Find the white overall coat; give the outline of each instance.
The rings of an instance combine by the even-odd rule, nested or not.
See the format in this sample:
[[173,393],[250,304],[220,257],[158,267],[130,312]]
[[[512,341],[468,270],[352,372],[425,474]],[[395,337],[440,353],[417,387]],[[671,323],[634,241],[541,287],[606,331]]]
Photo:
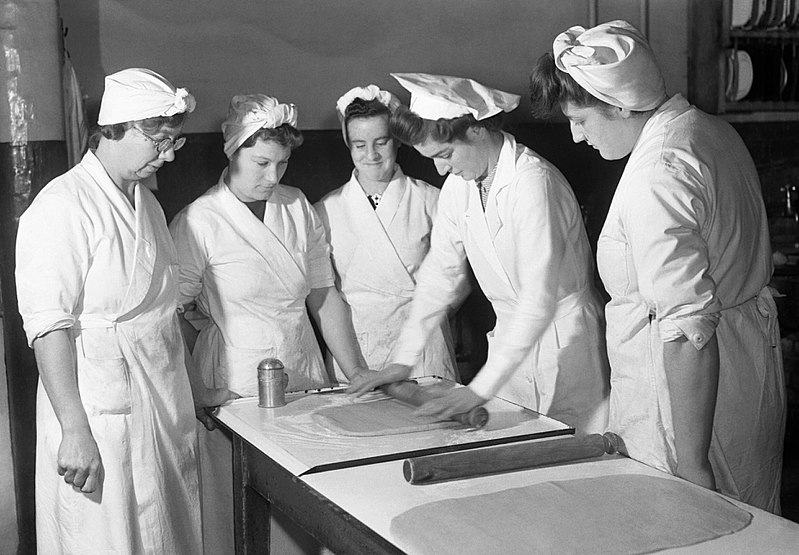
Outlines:
[[[429,249],[431,231],[439,193],[438,189],[422,181],[405,176],[399,166],[395,166],[395,172],[376,209],[372,206],[354,174],[350,180],[314,205],[326,228],[339,289],[351,310],[354,329],[363,354],[370,369],[381,371],[389,361],[389,356],[407,316],[415,285],[415,276]],[[413,369],[412,376],[433,375],[454,380],[458,377],[447,319],[443,319],[441,324],[432,330],[419,361]],[[336,363],[336,378],[340,381],[347,381]]]
[[78,388],[105,470],[103,486],[90,495],[77,491],[55,471],[62,430],[40,381],[37,403],[37,452],[36,473],[37,545],[40,553],[170,553],[192,555],[200,550],[200,522],[194,410],[184,360],[183,343],[177,320],[177,272],[175,253],[162,210],[151,193],[139,184],[135,189],[135,209],[110,179],[99,161],[90,151],[79,164],[44,188],[21,218],[17,244],[17,281],[19,304],[29,342],[50,331],[67,328],[75,339]]
[[621,435],[631,457],[672,474],[677,466],[670,398],[663,357],[663,342],[685,337],[700,349],[716,334],[720,353],[720,373],[710,457],[719,490],[770,512],[778,510],[786,403],[776,308],[767,286],[772,270],[767,222],[756,169],[740,137],[726,122],[702,113],[678,94],[663,105],[645,125],[620,180],[598,242],[598,265],[605,288],[612,297],[606,308],[608,348],[611,370],[610,430]]
[[505,134],[496,172],[484,212],[476,184],[450,174],[441,191],[430,251],[419,273],[411,313],[394,356],[395,361],[410,365],[421,351],[429,329],[442,318],[465,276],[468,262],[497,316],[496,327],[489,334],[488,361],[469,385],[480,397],[489,398],[495,394],[573,425],[581,432],[605,431],[608,387],[601,304],[592,285],[592,258],[578,203],[561,172],[515,140],[512,135]]
[[[324,229],[313,208],[299,189],[278,184],[266,204],[264,220],[260,221],[230,190],[224,182],[226,169],[218,183],[178,214],[170,225],[180,260],[180,301],[184,304],[196,301],[198,310],[208,318],[199,334],[192,356],[208,387],[226,387],[242,396],[257,396],[257,365],[263,358],[276,357],[282,361],[289,376],[288,390],[314,389],[328,385],[329,379],[304,301],[312,289],[334,286],[334,276]],[[209,431],[198,425],[200,441],[204,544],[206,555],[233,552],[232,442],[222,430]]]
[[282,361],[289,376],[288,390],[304,390],[328,385],[329,381],[305,304],[310,289],[331,286],[334,282],[324,230],[313,209],[299,189],[278,184],[267,204],[263,222],[258,220],[243,202],[238,200],[223,181],[224,172],[218,183],[177,215],[170,226],[178,252],[180,267],[180,301],[185,304],[196,300],[198,310],[210,319],[199,335],[193,355],[208,387],[226,387],[242,396],[257,396],[257,364],[266,357],[275,357]]

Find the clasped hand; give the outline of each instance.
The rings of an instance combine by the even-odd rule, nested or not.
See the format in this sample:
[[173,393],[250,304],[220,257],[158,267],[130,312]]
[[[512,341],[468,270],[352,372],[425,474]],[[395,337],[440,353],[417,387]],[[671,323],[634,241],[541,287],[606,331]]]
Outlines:
[[67,431],[63,433],[57,456],[57,470],[59,475],[63,476],[65,482],[72,485],[74,489],[86,493],[92,493],[102,486],[104,478],[104,469],[98,447],[90,431],[85,429],[80,431]]
[[204,426],[207,430],[211,431],[216,428],[216,423],[212,416],[220,406],[231,400],[241,397],[239,395],[225,388],[205,388],[203,391],[196,395],[194,400],[195,408],[195,416]]

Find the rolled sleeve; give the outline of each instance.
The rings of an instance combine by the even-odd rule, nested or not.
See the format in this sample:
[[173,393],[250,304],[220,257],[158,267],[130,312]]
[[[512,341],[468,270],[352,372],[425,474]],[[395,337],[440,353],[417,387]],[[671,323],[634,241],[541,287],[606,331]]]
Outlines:
[[697,350],[701,350],[709,341],[715,333],[716,328],[720,319],[720,314],[716,313],[676,318],[667,318],[659,321],[660,333],[663,342],[674,341],[684,336]]
[[32,345],[35,339],[54,330],[71,328],[77,320],[74,312],[79,303],[88,270],[88,262],[91,258],[88,238],[82,217],[84,213],[71,198],[44,192],[23,215],[20,221],[16,245],[16,281],[19,310],[22,317],[28,344]]

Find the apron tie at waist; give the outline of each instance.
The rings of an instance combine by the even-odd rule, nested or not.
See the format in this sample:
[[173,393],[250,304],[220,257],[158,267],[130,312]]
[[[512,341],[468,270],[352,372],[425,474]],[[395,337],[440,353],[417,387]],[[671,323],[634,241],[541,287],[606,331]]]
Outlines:
[[565,297],[557,302],[553,319],[556,320],[568,314],[577,308],[585,306],[596,300],[593,291],[593,287],[587,287]]
[[768,318],[767,331],[769,339],[769,343],[771,347],[777,347],[779,344],[779,325],[777,316],[778,312],[774,297],[770,287],[766,285],[755,298],[758,310],[761,315]]
[[85,317],[76,321],[75,328],[78,329],[90,329],[111,328],[116,329],[117,321],[104,318],[97,318],[93,317],[85,318]]

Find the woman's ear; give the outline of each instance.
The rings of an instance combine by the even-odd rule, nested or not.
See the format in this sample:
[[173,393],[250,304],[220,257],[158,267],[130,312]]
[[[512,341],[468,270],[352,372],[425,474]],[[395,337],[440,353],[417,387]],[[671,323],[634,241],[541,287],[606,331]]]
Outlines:
[[468,127],[466,134],[467,139],[472,142],[479,140],[483,137],[486,131],[485,127],[479,126],[473,126]]
[[619,110],[619,114],[621,119],[628,119],[632,116],[633,112],[630,110],[626,108],[616,108]]

